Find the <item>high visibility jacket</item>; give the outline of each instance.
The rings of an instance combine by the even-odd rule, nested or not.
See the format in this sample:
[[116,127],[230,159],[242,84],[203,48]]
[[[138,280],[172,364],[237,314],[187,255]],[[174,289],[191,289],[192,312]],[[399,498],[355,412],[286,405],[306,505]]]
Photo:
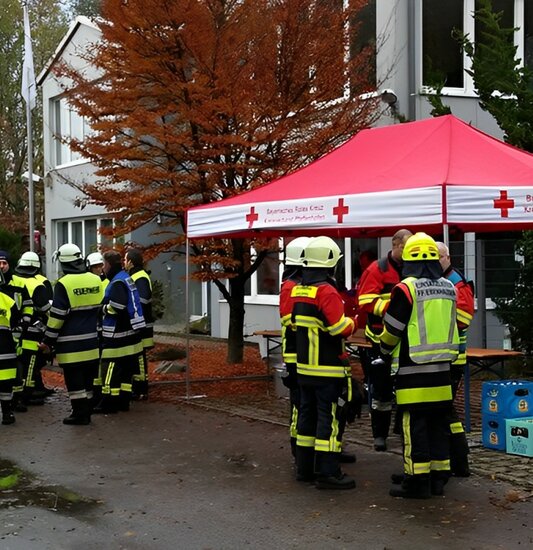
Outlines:
[[17,358],[16,345],[12,335],[12,329],[19,323],[19,312],[15,301],[13,297],[0,290],[0,382],[17,379]]
[[23,285],[27,290],[30,301],[27,305],[23,306],[23,313],[31,315],[31,319],[22,332],[21,339],[21,348],[27,350],[35,352],[38,350],[38,344],[42,339],[47,318],[47,314],[50,308],[49,295],[49,291],[40,279],[35,276],[23,276],[16,274],[12,278],[12,282],[18,285]]
[[50,302],[53,298],[53,288],[51,283],[46,277],[39,273],[35,275],[35,278],[39,281],[44,285],[48,292],[48,299]]
[[21,321],[24,326],[30,323],[33,311],[31,298],[22,278],[14,275],[9,277],[8,287],[13,288],[14,298],[18,309],[21,314]]
[[282,355],[284,363],[292,364],[296,364],[296,333],[291,320],[293,306],[293,302],[291,295],[292,290],[297,283],[294,279],[288,278],[282,282],[280,290],[280,319],[282,330]]
[[392,353],[392,369],[396,374],[396,397],[398,405],[418,405],[451,402],[452,394],[450,379],[450,365],[457,357],[459,346],[456,311],[456,294],[453,284],[445,278],[433,279],[409,277],[396,286],[393,292],[390,307],[384,318],[385,329],[381,337],[381,346],[384,353]]
[[138,291],[141,305],[146,326],[141,331],[141,335],[143,346],[146,349],[152,348],[154,345],[153,333],[154,329],[154,322],[152,310],[152,283],[149,275],[144,269],[135,268],[130,271],[130,275],[136,286]]
[[55,285],[52,305],[43,342],[49,346],[55,348],[57,360],[60,365],[77,363],[99,359],[99,343],[97,329],[99,313],[103,296],[103,290],[100,278],[89,272],[85,273],[73,273],[62,276]]
[[365,328],[365,334],[368,339],[375,343],[379,343],[379,336],[383,329],[383,318],[390,301],[390,294],[395,285],[401,281],[401,267],[392,257],[389,251],[388,256],[372,262],[364,272],[357,286],[357,297],[358,305],[367,315],[367,320]]
[[339,293],[332,285],[325,281],[309,285],[298,284],[291,289],[291,297],[293,301],[293,308],[291,318],[292,324],[296,326],[296,337],[297,371],[299,375],[342,378],[349,376],[350,368],[347,363],[343,338],[350,336],[355,328],[354,320],[344,316],[344,305]]
[[141,353],[143,349],[140,331],[145,325],[142,309],[138,292],[134,282],[128,274],[122,270],[115,275],[107,286],[104,296],[104,315],[102,323],[102,359],[115,359],[127,357]]
[[459,354],[456,360],[453,364],[455,366],[464,366],[466,362],[467,333],[473,317],[475,309],[475,304],[473,286],[459,271],[450,266],[444,273],[444,276],[454,284],[457,296],[457,318],[458,324],[460,345],[459,350]]

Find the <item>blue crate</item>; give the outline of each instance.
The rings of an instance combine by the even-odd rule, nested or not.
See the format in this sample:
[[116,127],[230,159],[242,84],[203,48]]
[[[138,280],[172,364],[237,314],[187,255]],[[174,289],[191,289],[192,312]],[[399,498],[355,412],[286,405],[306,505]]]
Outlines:
[[533,416],[533,382],[525,380],[502,380],[498,381],[483,382],[482,387],[482,397],[481,408],[482,414],[500,415],[504,418],[515,418]]
[[524,456],[533,457],[533,417],[521,418],[506,419],[506,453],[515,454]]
[[492,449],[504,451],[506,450],[506,419],[501,415],[493,415],[484,413],[482,416],[482,442],[483,446]]

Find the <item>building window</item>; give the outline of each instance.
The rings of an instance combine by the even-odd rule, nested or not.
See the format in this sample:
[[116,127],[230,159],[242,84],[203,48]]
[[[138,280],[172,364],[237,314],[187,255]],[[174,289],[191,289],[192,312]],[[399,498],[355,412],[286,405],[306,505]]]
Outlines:
[[463,0],[423,0],[422,26],[423,60],[422,66],[423,76],[423,86],[436,87],[443,83],[445,87],[464,88],[464,68],[463,55],[459,44],[452,36],[452,30],[458,29],[464,32],[464,7]]
[[[464,70],[470,68],[470,61],[466,55],[462,53],[458,41],[453,38],[452,33],[456,30],[467,35],[477,43],[481,38],[481,28],[474,18],[474,11],[480,7],[479,0],[422,0],[422,86],[431,90],[443,84],[443,93],[455,93],[459,90],[470,93],[474,93],[472,78]],[[492,8],[495,13],[503,13],[500,23],[503,28],[518,28],[514,36],[514,41],[517,48],[517,58],[525,61],[526,66],[533,68],[533,2],[521,0],[492,0]]]
[[[354,58],[361,54],[366,50],[370,50],[368,53],[367,62],[370,66],[369,82],[370,88],[374,89],[376,85],[376,28],[376,0],[368,0],[368,3],[361,8],[353,24],[356,31],[351,34],[350,49],[350,55]],[[355,93],[360,93],[360,90],[355,90]]]
[[278,252],[273,252],[268,254],[259,267],[257,271],[257,294],[262,295],[278,295],[280,287],[280,258]]
[[69,163],[78,160],[82,158],[79,153],[70,149],[69,140],[74,139],[82,141],[89,131],[89,128],[84,118],[71,108],[64,98],[59,98],[51,101],[51,122],[50,126],[52,133],[52,141],[53,145],[52,152],[54,157],[52,164],[56,166]]
[[[321,13],[321,19],[317,28],[317,32],[323,32],[325,36],[333,35],[338,36],[339,40],[330,42],[330,50],[327,63],[317,61],[317,65],[306,67],[309,77],[313,81],[311,91],[317,101],[326,102],[334,101],[342,98],[347,99],[350,94],[358,95],[364,92],[375,89],[376,81],[376,0],[370,0],[364,5],[357,9],[352,19],[348,22],[338,16],[349,7],[351,0],[322,0],[315,5],[330,8],[330,17]],[[332,88],[331,82],[338,83],[338,88]],[[355,60],[352,65],[348,60]]]
[[110,238],[100,234],[100,229],[113,226],[113,220],[108,218],[102,219],[89,219],[70,221],[60,221],[56,222],[57,232],[57,247],[67,243],[72,243],[78,245],[84,256],[101,248],[111,248],[117,244],[119,240]]
[[496,235],[494,239],[485,239],[483,244],[484,248],[484,261],[485,277],[486,297],[490,299],[499,298],[509,298],[513,296],[514,288],[518,275],[520,264],[517,260],[515,253],[516,238],[501,238]]
[[[245,294],[247,302],[253,302],[277,304],[281,282],[281,278],[283,266],[283,260],[282,253],[276,251],[268,254],[254,274],[249,278],[245,284]],[[252,247],[252,258],[256,255],[255,251]],[[282,241],[280,241],[280,250],[282,246]]]
[[[514,6],[515,0],[492,0],[492,6],[493,12],[502,14],[500,21],[500,25],[504,28],[514,28]],[[475,24],[475,29],[476,43],[480,44],[483,39],[482,34],[484,29],[480,22],[476,21]],[[476,0],[475,7],[476,11],[482,7],[480,1]],[[491,46],[490,42],[485,45]]]
[[524,20],[523,27],[524,31],[523,34],[524,38],[523,49],[523,54],[522,58],[525,60],[525,66],[532,70],[533,70],[533,3],[530,1],[526,1],[524,8]]

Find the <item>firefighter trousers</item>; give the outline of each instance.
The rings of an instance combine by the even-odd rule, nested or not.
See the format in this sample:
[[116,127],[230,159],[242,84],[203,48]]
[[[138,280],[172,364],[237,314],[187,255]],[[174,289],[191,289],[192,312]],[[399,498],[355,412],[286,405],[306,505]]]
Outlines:
[[[469,450],[468,443],[463,425],[454,406],[451,407],[449,419],[450,441],[450,455],[451,471],[460,475],[466,475],[469,470],[468,458]],[[452,393],[454,400],[462,379],[464,369],[462,365],[452,365],[451,370]]]
[[73,400],[85,398],[91,400],[93,396],[93,387],[94,381],[97,376],[98,371],[99,359],[94,360],[60,365],[63,370],[65,382],[70,399]]
[[[298,383],[300,395],[300,405],[297,426],[297,467],[299,474],[308,475],[311,471],[321,476],[336,476],[340,470],[339,463],[345,420],[341,412],[339,401],[346,387],[346,380],[342,378],[336,378],[298,375]],[[310,451],[314,449],[314,456]]]
[[403,452],[404,464],[404,473],[409,476],[436,473],[442,473],[448,475],[450,470],[449,449],[449,406],[420,408],[406,406],[403,410],[402,419]]
[[390,371],[390,366],[387,362],[381,365],[373,365],[371,362],[380,357],[379,346],[373,343],[372,349],[366,349],[364,354],[361,355],[362,364],[368,390],[372,432],[374,438],[383,438],[388,438],[391,421],[393,400],[393,378]]

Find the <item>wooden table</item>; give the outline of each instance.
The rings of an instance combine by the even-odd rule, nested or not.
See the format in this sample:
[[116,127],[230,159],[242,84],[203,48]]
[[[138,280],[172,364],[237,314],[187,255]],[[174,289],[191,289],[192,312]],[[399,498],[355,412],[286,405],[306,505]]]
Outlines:
[[[271,352],[281,347],[282,343],[281,338],[281,330],[261,330],[253,332],[253,336],[260,336],[266,340],[267,344],[267,361],[269,358]],[[346,340],[346,347],[350,354],[352,355],[358,356],[357,349],[358,347],[371,348],[372,344],[365,338],[363,330],[358,330]]]
[[467,361],[464,371],[464,399],[465,421],[465,432],[471,432],[470,391],[470,376],[483,372],[491,372],[501,379],[505,379],[505,361],[511,358],[523,357],[523,353],[519,351],[506,350],[500,349],[472,348],[467,348]]
[[266,339],[267,345],[267,362],[269,362],[270,352],[275,350],[281,347],[282,343],[281,336],[283,331],[279,330],[262,330],[253,332],[253,336],[260,336]]

